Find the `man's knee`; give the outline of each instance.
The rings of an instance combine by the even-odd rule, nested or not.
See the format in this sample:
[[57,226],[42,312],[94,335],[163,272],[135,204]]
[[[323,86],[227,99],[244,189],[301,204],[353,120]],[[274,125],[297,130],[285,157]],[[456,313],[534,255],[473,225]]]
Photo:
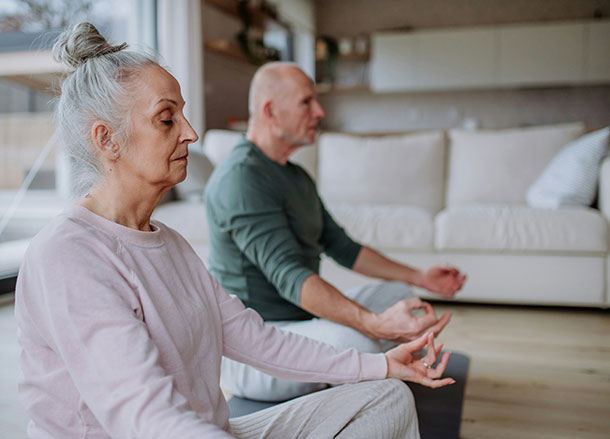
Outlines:
[[344,292],[345,296],[353,300],[373,312],[380,313],[384,311],[396,303],[402,300],[411,298],[415,296],[412,287],[405,283],[396,281],[385,281],[387,282],[376,283],[364,285]]
[[360,352],[371,353],[378,353],[383,352],[382,347],[378,340],[372,339],[354,329],[341,325],[337,325],[328,331],[323,341],[339,349],[345,349],[354,348]]
[[284,401],[328,387],[325,383],[305,383],[278,379],[262,372],[253,367],[227,358],[223,358],[221,366],[221,375],[220,384],[222,389],[232,395],[240,397],[262,401],[268,401],[273,402]]

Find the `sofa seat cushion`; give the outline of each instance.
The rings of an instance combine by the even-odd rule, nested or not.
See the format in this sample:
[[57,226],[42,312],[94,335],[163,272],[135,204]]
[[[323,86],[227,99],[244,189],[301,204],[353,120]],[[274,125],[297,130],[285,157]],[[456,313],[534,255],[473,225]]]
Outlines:
[[553,210],[532,208],[524,206],[471,205],[450,207],[436,216],[436,248],[440,250],[482,250],[489,251],[574,252],[599,253],[608,251],[608,228],[606,219],[595,209],[580,207],[569,207]]
[[177,231],[192,244],[205,243],[209,242],[208,231],[208,227],[204,204],[202,202],[182,201],[172,201],[158,206],[153,213],[153,219],[161,222]]
[[426,210],[413,206],[407,206],[335,203],[326,205],[329,211],[337,223],[342,226],[351,237],[358,242],[375,248],[426,249],[431,249],[433,245],[433,218]]

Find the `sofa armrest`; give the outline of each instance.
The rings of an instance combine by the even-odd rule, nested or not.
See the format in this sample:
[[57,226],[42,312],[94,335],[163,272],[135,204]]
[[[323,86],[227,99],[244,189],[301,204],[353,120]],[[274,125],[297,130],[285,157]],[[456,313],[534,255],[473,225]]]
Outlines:
[[604,158],[601,165],[599,181],[598,202],[599,207],[603,215],[610,221],[610,155],[609,157]]

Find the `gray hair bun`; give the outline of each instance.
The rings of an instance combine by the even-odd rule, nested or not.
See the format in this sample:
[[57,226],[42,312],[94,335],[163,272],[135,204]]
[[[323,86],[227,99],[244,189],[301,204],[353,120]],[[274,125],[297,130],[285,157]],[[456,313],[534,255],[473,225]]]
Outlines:
[[99,32],[95,26],[90,23],[84,22],[76,25],[73,29],[63,32],[59,37],[53,47],[52,53],[55,59],[59,62],[69,67],[73,70],[84,64],[87,60],[123,50],[128,46],[125,42],[119,45],[111,45],[107,41]]

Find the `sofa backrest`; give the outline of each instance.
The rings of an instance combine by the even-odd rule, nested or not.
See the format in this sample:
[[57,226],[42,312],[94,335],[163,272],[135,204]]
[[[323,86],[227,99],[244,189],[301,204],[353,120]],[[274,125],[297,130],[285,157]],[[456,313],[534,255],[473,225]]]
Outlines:
[[321,195],[326,201],[354,203],[413,205],[421,207],[433,213],[438,211],[443,207],[444,194],[445,138],[443,131],[434,131],[395,135],[375,136],[362,136],[333,133],[323,133],[318,140],[318,188]]
[[496,203],[525,204],[527,190],[561,148],[584,133],[584,126],[581,122],[559,125],[501,130],[485,130],[469,131],[453,129],[449,131],[449,156],[446,206],[469,204]]
[[203,150],[214,166],[217,166],[220,162],[226,158],[234,146],[240,141],[244,134],[243,132],[217,129],[210,129],[205,134],[203,144]]
[[[211,129],[205,133],[203,145],[203,150],[214,166],[217,166],[221,161],[225,159],[233,148],[244,136],[243,132],[218,129]],[[315,180],[317,176],[317,147],[315,144],[299,148],[290,158],[290,160],[304,167]]]

